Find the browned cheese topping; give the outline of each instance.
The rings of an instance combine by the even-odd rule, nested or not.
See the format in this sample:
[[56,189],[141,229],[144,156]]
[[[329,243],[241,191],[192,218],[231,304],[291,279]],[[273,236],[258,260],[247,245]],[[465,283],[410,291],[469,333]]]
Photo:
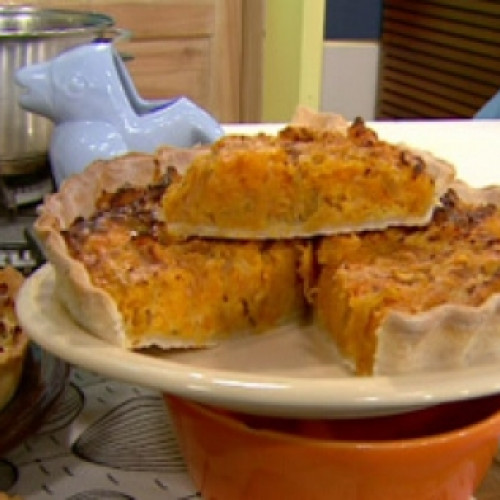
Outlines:
[[327,238],[323,241],[319,254],[319,261],[342,275],[348,275],[350,281],[355,282],[360,294],[376,294],[385,306],[392,305],[400,309],[416,312],[447,302],[475,305],[480,304],[493,293],[500,291],[500,213],[498,207],[491,204],[479,206],[470,206],[458,199],[455,193],[450,191],[443,198],[441,207],[437,208],[431,224],[424,228],[394,228],[381,232],[370,232]]

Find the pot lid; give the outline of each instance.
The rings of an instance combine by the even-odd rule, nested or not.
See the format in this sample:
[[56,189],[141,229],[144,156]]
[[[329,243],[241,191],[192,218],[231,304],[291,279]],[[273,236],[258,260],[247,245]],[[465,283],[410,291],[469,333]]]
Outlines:
[[32,7],[0,6],[0,38],[34,38],[49,37],[72,36],[98,32],[114,26],[114,19],[104,14],[93,12],[65,10],[59,9],[40,9]]

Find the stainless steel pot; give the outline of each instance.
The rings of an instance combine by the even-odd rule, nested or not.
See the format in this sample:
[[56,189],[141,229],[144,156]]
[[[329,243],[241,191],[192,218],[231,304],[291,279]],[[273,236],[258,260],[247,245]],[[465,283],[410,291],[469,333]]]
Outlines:
[[48,167],[48,150],[52,125],[48,119],[25,111],[17,104],[20,91],[14,81],[15,72],[21,67],[50,59],[64,50],[77,45],[90,42],[97,38],[109,38],[121,31],[114,28],[113,18],[100,13],[63,10],[41,9],[30,7],[2,6],[0,10],[0,175],[5,176],[18,175],[37,172]]

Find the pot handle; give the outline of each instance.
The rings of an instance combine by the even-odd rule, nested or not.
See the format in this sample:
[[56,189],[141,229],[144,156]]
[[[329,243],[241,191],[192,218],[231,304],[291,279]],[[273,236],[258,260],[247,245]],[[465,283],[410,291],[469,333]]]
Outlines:
[[132,32],[126,29],[113,27],[109,27],[101,31],[99,35],[92,42],[112,42],[129,41],[132,37]]
[[[92,43],[98,43],[107,42],[111,43],[123,41],[129,41],[132,37],[132,32],[126,29],[113,27],[109,27],[101,32],[100,35],[93,40]],[[126,53],[120,52],[120,57],[126,62],[134,59],[133,55]]]

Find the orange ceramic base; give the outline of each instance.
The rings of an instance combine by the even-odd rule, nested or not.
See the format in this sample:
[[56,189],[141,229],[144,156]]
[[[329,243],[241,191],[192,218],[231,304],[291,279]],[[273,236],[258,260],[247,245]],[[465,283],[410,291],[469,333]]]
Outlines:
[[206,500],[469,500],[487,472],[497,448],[500,431],[500,397],[496,396],[478,400],[437,406],[408,414],[347,421],[307,421],[239,415],[190,402],[169,395],[165,397],[171,413],[190,474]]

